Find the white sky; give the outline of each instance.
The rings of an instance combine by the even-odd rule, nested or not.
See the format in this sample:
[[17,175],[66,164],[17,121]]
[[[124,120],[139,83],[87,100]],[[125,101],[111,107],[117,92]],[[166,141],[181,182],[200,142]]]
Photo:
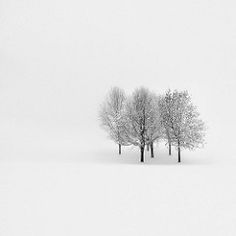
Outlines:
[[167,88],[188,89],[192,95],[195,103],[209,127],[207,141],[211,147],[218,147],[223,142],[221,138],[232,140],[231,136],[235,128],[236,72],[236,2],[227,0],[143,1],[122,0],[118,1],[90,1],[20,0],[0,0],[0,119],[2,123],[2,135],[6,135],[10,126],[13,137],[16,126],[20,129],[39,130],[59,135],[62,129],[84,139],[100,138],[106,135],[98,128],[97,114],[98,107],[109,88],[114,85],[122,86],[129,93],[137,86],[144,85],[157,92],[164,92]]

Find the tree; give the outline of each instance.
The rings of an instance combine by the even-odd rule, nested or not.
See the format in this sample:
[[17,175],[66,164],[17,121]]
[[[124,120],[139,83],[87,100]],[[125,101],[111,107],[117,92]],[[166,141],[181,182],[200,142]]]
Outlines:
[[171,131],[171,125],[170,125],[172,117],[173,117],[173,102],[171,90],[169,89],[165,94],[165,95],[160,97],[159,102],[160,116],[160,120],[163,132],[163,136],[167,141],[169,149],[169,155],[171,155],[171,149],[172,143],[170,129]]
[[[142,87],[135,90],[132,95],[127,101],[126,106],[126,114],[127,122],[126,122],[128,142],[140,148],[141,162],[144,162],[144,149],[146,144],[152,145],[156,137],[155,121],[154,121],[156,113],[155,109],[154,104],[158,104],[155,101],[154,96],[150,93],[148,89]],[[153,151],[153,145],[152,149]]]
[[171,100],[171,116],[168,122],[168,128],[173,145],[177,147],[178,151],[178,162],[181,162],[181,148],[190,149],[201,147],[203,145],[204,141],[205,130],[204,123],[199,117],[199,113],[197,111],[196,107],[192,104],[191,99],[187,91],[179,92],[176,90],[170,94]]
[[108,133],[110,138],[116,143],[118,144],[119,152],[120,155],[121,153],[121,146],[124,145],[128,145],[126,134],[125,125],[126,119],[124,115],[125,102],[126,100],[125,92],[121,89],[117,87],[113,87],[110,91],[106,99],[101,106],[101,108],[99,114],[101,125]]
[[147,151],[149,147],[150,144],[151,154],[152,159],[154,156],[154,149],[153,145],[155,141],[157,141],[162,137],[161,122],[160,118],[159,101],[159,97],[155,94],[153,93],[149,95],[152,97],[150,105],[151,105],[151,110],[150,108],[149,116],[147,124]]

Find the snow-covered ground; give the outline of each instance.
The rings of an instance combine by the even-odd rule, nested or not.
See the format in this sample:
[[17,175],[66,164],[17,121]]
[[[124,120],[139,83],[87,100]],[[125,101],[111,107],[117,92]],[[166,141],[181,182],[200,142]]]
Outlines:
[[181,164],[177,163],[176,150],[169,158],[167,148],[162,144],[156,146],[155,158],[151,159],[146,150],[146,163],[142,164],[139,161],[139,150],[134,147],[125,147],[121,156],[117,154],[117,147],[105,139],[90,146],[78,145],[77,140],[72,138],[66,140],[56,137],[46,140],[50,135],[43,137],[41,133],[41,138],[36,142],[27,142],[27,137],[14,146],[9,140],[1,140],[0,183],[0,235],[6,236],[21,235],[27,236],[36,235],[125,235],[197,235],[236,235],[236,221],[236,160],[218,155],[207,148],[194,152],[184,151]]
[[[0,173],[1,183],[1,219],[0,235],[117,235],[235,235],[236,201],[236,185],[235,167],[220,166],[210,163],[175,165],[174,161],[165,163],[163,159],[160,165],[153,161],[146,165],[135,164],[128,160],[118,161],[114,159],[113,163],[109,158],[127,158],[128,155],[111,157],[113,153],[93,152],[88,160],[81,161],[69,155],[57,161],[53,160],[35,161],[21,161],[1,162]],[[95,160],[97,157],[103,159],[102,163]]]

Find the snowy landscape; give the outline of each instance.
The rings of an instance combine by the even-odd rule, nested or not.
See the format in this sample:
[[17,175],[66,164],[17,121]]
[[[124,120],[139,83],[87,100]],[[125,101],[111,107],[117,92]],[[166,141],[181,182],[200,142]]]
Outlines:
[[[236,154],[235,150],[236,116],[235,106],[236,96],[236,2],[229,0],[205,1],[137,1],[129,0],[116,2],[112,1],[36,0],[31,1],[1,0],[0,7],[0,236],[100,235],[104,236],[171,235],[215,235],[236,235]],[[188,91],[206,126],[205,147],[194,151],[181,150],[181,163],[177,163],[177,149],[173,147],[171,156],[168,155],[168,145],[163,141],[154,144],[155,157],[151,158],[149,152],[145,149],[145,163],[140,163],[140,148],[134,145],[122,147],[122,155],[118,155],[118,147],[100,127],[99,109],[109,89],[114,86],[122,87],[129,94],[143,86],[158,94],[169,90]]]

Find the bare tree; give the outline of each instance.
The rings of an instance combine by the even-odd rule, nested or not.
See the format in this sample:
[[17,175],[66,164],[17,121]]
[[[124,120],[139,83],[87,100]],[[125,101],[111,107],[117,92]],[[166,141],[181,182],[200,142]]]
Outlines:
[[191,99],[187,91],[179,92],[175,90],[174,92],[170,94],[171,100],[171,116],[168,122],[168,128],[171,139],[173,145],[177,147],[178,151],[178,162],[181,162],[181,148],[190,149],[197,148],[203,146],[204,141],[205,129],[203,121],[199,118],[199,114],[197,111],[196,107],[192,104]]
[[157,126],[156,122],[153,117],[156,115],[156,111],[154,111],[155,107],[154,106],[155,101],[154,100],[154,96],[150,93],[148,89],[142,87],[135,90],[132,95],[128,100],[126,106],[126,114],[127,122],[126,124],[128,132],[127,134],[129,143],[140,147],[141,162],[144,162],[144,153],[145,145],[149,143],[153,151],[153,142],[157,137],[157,133],[154,127]]
[[126,119],[124,115],[124,111],[126,99],[125,92],[121,89],[117,87],[113,87],[110,91],[106,99],[101,106],[101,108],[99,114],[100,119],[102,127],[108,132],[109,136],[114,142],[118,144],[119,152],[120,155],[121,153],[121,146],[124,145],[128,145],[127,139],[126,136],[126,127],[125,125]]
[[149,95],[152,97],[150,105],[151,105],[151,110],[150,108],[149,116],[147,124],[147,151],[150,144],[151,153],[151,156],[153,159],[154,155],[154,142],[156,142],[162,137],[161,122],[160,118],[159,101],[159,97],[155,94],[153,93]]
[[171,155],[171,146],[175,146],[178,151],[178,162],[181,162],[181,149],[192,149],[203,146],[204,141],[205,129],[203,121],[199,117],[196,107],[192,104],[191,99],[187,91],[180,92],[176,91],[172,92],[169,90],[162,96],[158,96],[151,92],[147,89],[142,87],[135,90],[131,96],[127,99],[123,90],[117,87],[113,87],[109,93],[106,99],[101,106],[101,109],[99,114],[102,127],[108,132],[109,136],[114,142],[118,144],[120,155],[121,153],[121,145],[134,145],[140,147],[141,162],[144,162],[144,152],[145,146],[151,149],[151,157],[154,157],[154,143],[163,138],[169,143],[169,155]]
[[165,95],[160,97],[159,102],[160,115],[160,119],[163,131],[163,138],[167,141],[169,149],[169,155],[171,155],[171,149],[172,143],[170,130],[171,130],[170,126],[171,120],[173,116],[173,103],[172,94],[170,90],[168,90],[165,94]]

